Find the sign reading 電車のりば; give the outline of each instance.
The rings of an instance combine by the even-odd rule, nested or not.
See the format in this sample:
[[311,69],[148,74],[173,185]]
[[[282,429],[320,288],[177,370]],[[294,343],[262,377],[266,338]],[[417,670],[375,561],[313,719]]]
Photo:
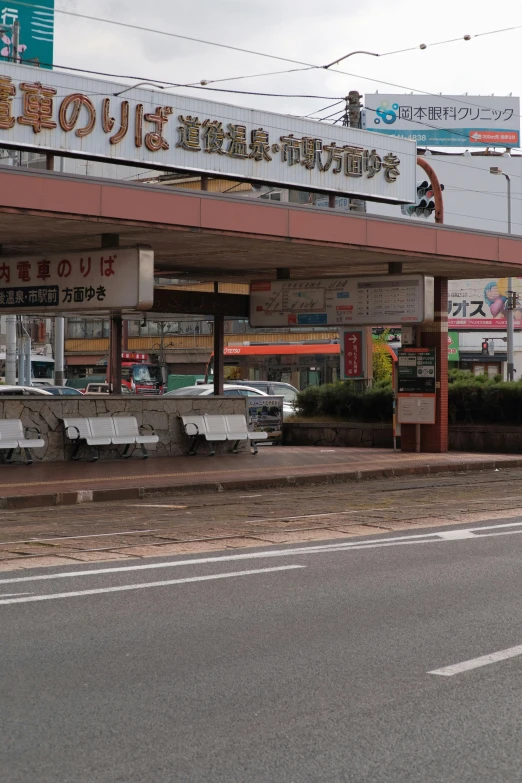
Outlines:
[[317,192],[329,192],[395,203],[410,203],[416,200],[416,144],[411,140],[388,138],[356,128],[335,126],[315,121],[151,90],[64,73],[43,72],[37,68],[0,62],[0,144],[129,164],[191,172],[278,185]]
[[153,251],[147,247],[120,247],[58,254],[30,256],[0,257],[0,309],[2,313],[34,314],[44,312],[48,315],[67,313],[94,313],[150,309],[153,301]]

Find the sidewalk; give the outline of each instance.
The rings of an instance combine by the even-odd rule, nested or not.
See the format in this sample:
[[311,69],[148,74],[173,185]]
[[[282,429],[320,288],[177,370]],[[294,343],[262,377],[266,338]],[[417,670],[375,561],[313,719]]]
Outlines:
[[445,454],[416,454],[396,452],[384,449],[297,447],[261,447],[257,456],[241,454],[218,455],[212,458],[205,455],[157,458],[146,461],[136,460],[101,461],[97,463],[71,462],[4,465],[0,466],[0,509],[16,509],[106,501],[136,499],[160,493],[185,492],[197,488],[202,491],[213,491],[320,484],[409,475],[427,475],[435,473],[486,470],[522,466],[522,455],[507,455],[452,452]]

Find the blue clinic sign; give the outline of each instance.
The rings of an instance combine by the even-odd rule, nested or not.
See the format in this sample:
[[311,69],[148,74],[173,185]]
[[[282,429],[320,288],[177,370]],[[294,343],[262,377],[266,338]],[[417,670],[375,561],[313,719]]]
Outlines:
[[10,60],[13,55],[12,28],[17,20],[20,27],[20,40],[19,55],[22,62],[38,65],[43,68],[51,68],[53,61],[54,23],[54,0],[35,0],[34,6],[19,5],[16,0],[0,0],[0,60]]
[[473,96],[412,95],[408,94],[400,95],[369,94],[365,96],[365,110],[366,129],[383,134],[415,140],[419,146],[442,147],[520,147],[520,99],[511,97]]

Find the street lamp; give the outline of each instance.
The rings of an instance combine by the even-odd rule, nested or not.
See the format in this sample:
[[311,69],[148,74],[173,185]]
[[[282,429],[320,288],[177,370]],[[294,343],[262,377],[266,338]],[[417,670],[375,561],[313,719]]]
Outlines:
[[354,55],[359,54],[363,54],[376,57],[381,56],[380,54],[364,50],[357,50],[347,54],[332,62],[326,65],[322,66],[323,69],[327,69],[333,66]]
[[[508,277],[508,298],[507,321],[507,375],[508,381],[514,381],[514,317],[513,306],[512,277]],[[490,173],[494,175],[502,175],[506,178],[507,186],[507,212],[508,234],[511,234],[511,180],[509,175],[504,172],[497,166],[491,166]]]

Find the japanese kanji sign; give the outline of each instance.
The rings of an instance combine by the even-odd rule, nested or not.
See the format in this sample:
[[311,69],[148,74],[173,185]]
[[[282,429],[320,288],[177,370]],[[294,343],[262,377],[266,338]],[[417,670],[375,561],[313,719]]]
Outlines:
[[456,96],[366,94],[365,99],[366,128],[387,135],[415,140],[419,145],[448,147],[452,146],[471,147],[497,146],[502,147],[518,147],[520,134],[520,99],[515,97],[477,96],[464,95]]
[[117,248],[36,256],[0,257],[0,313],[45,313],[51,315],[55,313],[94,313],[120,311],[149,310],[153,301],[153,251],[148,247]]
[[[450,281],[448,296],[448,324],[451,329],[466,330],[500,329],[505,331],[507,327],[506,310],[508,299],[508,278],[487,278],[481,279]],[[522,278],[512,278],[512,287],[519,298],[517,307],[514,311],[514,320],[515,328],[522,328],[522,305],[520,299],[522,292]]]
[[0,62],[0,145],[82,156],[122,163],[205,174],[396,203],[410,203],[415,200],[416,144],[405,139],[387,138],[356,128],[348,128],[163,92],[149,90],[63,73],[46,72],[26,66]]
[[250,324],[255,327],[271,328],[276,327],[368,325],[392,325],[420,323],[433,320],[433,278],[418,274],[408,275],[391,275],[354,278],[342,278],[256,282],[250,285]]
[[398,393],[435,393],[436,387],[436,353],[435,349],[421,348],[402,348],[398,350]]
[[372,337],[371,328],[364,328],[360,329],[340,329],[340,346],[341,360],[340,375],[341,379],[363,379],[371,376]]

